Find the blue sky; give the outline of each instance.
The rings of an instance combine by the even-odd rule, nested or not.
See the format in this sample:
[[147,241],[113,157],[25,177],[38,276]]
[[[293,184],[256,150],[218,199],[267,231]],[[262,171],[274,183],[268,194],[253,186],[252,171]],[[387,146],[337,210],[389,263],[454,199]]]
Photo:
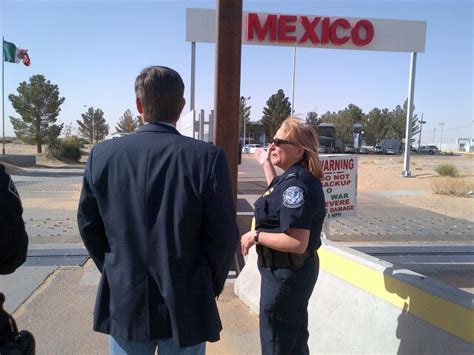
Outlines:
[[[134,79],[143,67],[150,65],[165,65],[176,69],[182,76],[186,86],[185,97],[189,103],[191,43],[185,41],[185,15],[187,7],[215,8],[216,1],[44,1],[0,0],[0,30],[7,41],[28,49],[32,63],[30,67],[5,63],[5,112],[6,136],[14,135],[8,116],[17,116],[7,97],[9,93],[15,93],[19,83],[39,73],[58,86],[65,100],[58,121],[66,123],[75,122],[86,109],[84,105],[102,108],[113,133],[119,117],[128,109],[135,113]],[[457,137],[472,137],[474,128],[473,105],[473,32],[474,13],[472,0],[348,1],[249,1],[243,0],[244,11],[350,17],[420,20],[427,21],[426,53],[418,53],[415,94],[415,111],[420,117],[422,112],[427,123],[423,128],[422,142],[440,142],[440,122],[444,122],[443,143],[454,142]],[[297,52],[295,96],[295,112],[304,117],[307,111],[315,110],[320,114],[345,108],[350,103],[358,105],[366,113],[375,107],[392,109],[407,98],[410,53],[378,52],[299,48]],[[260,120],[267,99],[280,88],[291,97],[293,48],[288,47],[242,46],[241,95],[251,97],[251,120]],[[196,108],[208,111],[213,107],[214,87],[215,44],[198,43],[196,67]],[[183,112],[190,110],[188,104]]]

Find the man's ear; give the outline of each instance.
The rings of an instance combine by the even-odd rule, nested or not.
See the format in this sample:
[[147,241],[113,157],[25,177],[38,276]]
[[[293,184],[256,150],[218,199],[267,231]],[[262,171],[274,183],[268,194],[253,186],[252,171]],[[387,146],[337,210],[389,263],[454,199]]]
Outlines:
[[141,114],[143,113],[143,109],[141,101],[137,96],[136,101],[136,106],[139,113]]
[[183,111],[185,104],[186,106],[186,101],[184,97],[183,99],[182,97],[181,106],[180,112],[182,112],[182,109]]

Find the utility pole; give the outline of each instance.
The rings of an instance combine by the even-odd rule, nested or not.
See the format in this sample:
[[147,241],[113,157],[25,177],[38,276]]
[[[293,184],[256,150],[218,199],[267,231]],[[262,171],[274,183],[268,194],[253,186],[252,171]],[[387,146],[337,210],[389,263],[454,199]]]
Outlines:
[[445,123],[443,122],[439,123],[439,124],[441,128],[440,131],[440,151],[442,151],[442,139],[443,127]]
[[420,148],[421,144],[422,128],[424,123],[425,125],[426,121],[423,120],[423,112],[422,115],[420,122],[420,128],[418,144],[418,151]]

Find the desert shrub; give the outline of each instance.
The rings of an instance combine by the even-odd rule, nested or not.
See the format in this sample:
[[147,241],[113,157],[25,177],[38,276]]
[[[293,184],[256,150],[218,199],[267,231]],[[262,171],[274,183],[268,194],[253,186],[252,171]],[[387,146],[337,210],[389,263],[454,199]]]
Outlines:
[[82,145],[78,138],[73,136],[63,138],[61,139],[51,139],[48,143],[47,155],[58,159],[68,159],[76,161],[80,160],[81,154],[80,149]]
[[445,177],[443,176],[455,177],[458,175],[458,171],[456,167],[454,165],[448,164],[441,164],[436,167],[435,170],[439,175]]
[[81,142],[76,138],[78,137],[71,136],[70,137],[66,137],[61,141],[60,146],[60,158],[64,158],[69,159],[76,161],[80,160],[81,154],[80,149],[82,146]]
[[4,141],[7,145],[9,143],[13,143],[15,142],[15,138],[9,137],[5,137]]
[[60,149],[61,143],[60,139],[56,138],[52,139],[50,139],[47,143],[46,156],[51,158],[52,157],[59,159],[60,157]]
[[462,177],[464,178],[456,177],[443,177],[441,178],[435,178],[430,182],[430,186],[433,193],[438,194],[452,195],[457,196],[468,197],[474,190],[474,177]]

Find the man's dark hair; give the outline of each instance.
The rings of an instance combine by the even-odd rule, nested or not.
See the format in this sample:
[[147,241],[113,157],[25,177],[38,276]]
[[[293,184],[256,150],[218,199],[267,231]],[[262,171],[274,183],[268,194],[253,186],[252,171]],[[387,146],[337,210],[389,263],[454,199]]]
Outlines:
[[181,77],[177,72],[170,68],[162,66],[152,66],[143,69],[136,79],[135,84],[135,90],[137,98],[141,101],[144,115],[147,122],[164,122],[173,123],[177,121],[181,112],[181,107],[184,91],[184,84]]

